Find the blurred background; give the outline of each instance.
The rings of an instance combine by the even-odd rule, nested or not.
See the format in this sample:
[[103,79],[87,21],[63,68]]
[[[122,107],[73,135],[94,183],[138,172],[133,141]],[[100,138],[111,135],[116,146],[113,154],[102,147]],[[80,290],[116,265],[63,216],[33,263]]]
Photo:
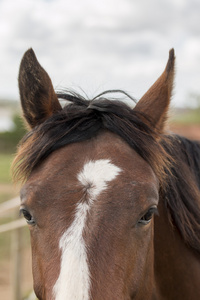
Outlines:
[[[31,258],[27,228],[21,223],[15,223],[18,216],[18,199],[9,201],[18,195],[19,187],[13,187],[10,172],[10,165],[16,150],[16,145],[25,132],[23,124],[20,117],[21,113],[19,102],[17,77],[20,61],[25,51],[30,47],[34,49],[39,61],[49,74],[56,90],[64,87],[86,94],[90,98],[107,89],[121,89],[131,94],[134,98],[139,99],[162,73],[167,62],[169,49],[174,47],[176,56],[176,74],[169,129],[193,139],[200,139],[200,0],[98,0],[0,0],[0,206],[0,299],[14,300],[31,299],[32,282],[31,273]],[[19,280],[23,285],[18,287]],[[20,253],[17,258],[15,252]],[[13,230],[16,226],[21,228]]]

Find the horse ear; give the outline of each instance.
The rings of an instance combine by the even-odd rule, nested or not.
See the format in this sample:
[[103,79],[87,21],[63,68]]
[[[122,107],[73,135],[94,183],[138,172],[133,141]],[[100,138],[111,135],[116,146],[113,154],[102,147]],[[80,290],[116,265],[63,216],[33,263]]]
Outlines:
[[18,81],[19,83],[19,88],[21,103],[23,111],[24,117],[30,127],[32,128],[39,124],[43,122],[54,113],[61,110],[61,106],[55,93],[52,84],[51,80],[49,76],[46,71],[42,68],[37,59],[33,50],[29,49],[24,55],[21,62]]
[[165,69],[163,73],[153,85],[145,94],[139,101],[133,110],[140,112],[148,118],[151,122],[154,128],[160,132],[162,132],[164,129],[165,122],[167,118],[167,114],[170,102],[170,100],[173,88],[174,69],[175,61],[174,49],[169,50],[169,58]]

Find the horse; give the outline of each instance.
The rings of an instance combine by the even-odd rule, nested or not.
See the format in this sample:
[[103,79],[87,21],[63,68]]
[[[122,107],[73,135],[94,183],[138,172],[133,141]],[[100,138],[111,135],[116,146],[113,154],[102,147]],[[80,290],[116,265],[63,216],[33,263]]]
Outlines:
[[[169,132],[166,125],[173,85],[175,62],[174,50],[170,49],[168,61],[163,73],[138,102],[132,107],[119,100],[109,98],[111,91],[106,91],[92,99],[87,99],[77,93],[64,90],[55,93],[50,77],[39,63],[33,50],[29,49],[22,58],[19,73],[19,90],[24,119],[29,130],[20,143],[14,163],[14,180],[22,184],[20,195],[21,199],[20,211],[28,223],[31,237],[33,281],[35,295],[41,300],[173,300],[200,300],[200,144]],[[121,90],[122,95],[132,97]]]

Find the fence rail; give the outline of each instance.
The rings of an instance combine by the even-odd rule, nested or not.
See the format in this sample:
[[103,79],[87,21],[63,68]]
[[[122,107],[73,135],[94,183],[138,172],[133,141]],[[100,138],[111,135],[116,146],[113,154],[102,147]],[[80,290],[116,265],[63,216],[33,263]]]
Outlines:
[[[0,217],[4,216],[11,210],[16,209],[19,207],[19,203],[20,203],[19,197],[17,197],[2,203],[1,205],[0,203]],[[0,233],[6,232],[8,231],[17,229],[25,226],[26,224],[25,220],[23,219],[18,219],[14,221],[11,221],[11,222],[1,225],[0,226]]]
[[28,224],[23,220],[25,219],[19,219],[2,225],[0,225],[0,233],[1,233],[17,229],[25,226],[26,225]]
[[18,197],[16,197],[12,199],[4,202],[0,204],[0,216],[6,212],[13,209],[18,208],[20,203],[20,198]]

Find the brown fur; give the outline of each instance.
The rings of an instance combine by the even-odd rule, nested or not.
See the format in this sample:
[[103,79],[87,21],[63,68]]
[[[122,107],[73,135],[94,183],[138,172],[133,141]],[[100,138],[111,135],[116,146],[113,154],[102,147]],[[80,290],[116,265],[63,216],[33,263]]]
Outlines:
[[[36,224],[30,225],[33,259],[34,289],[39,300],[53,299],[52,290],[60,272],[60,251],[58,246],[60,237],[73,221],[77,203],[87,201],[86,189],[77,181],[77,175],[88,160],[108,159],[122,170],[122,174],[109,184],[108,188],[95,202],[88,215],[83,234],[83,238],[86,244],[91,281],[91,299],[100,300],[144,300],[198,300],[200,296],[199,284],[200,276],[200,190],[200,144],[173,135],[169,136],[163,134],[173,85],[174,69],[174,52],[172,48],[164,73],[141,99],[133,110],[122,103],[101,98],[105,93],[88,102],[78,95],[67,93],[59,94],[59,98],[67,100],[72,103],[62,109],[55,95],[49,76],[39,64],[32,49],[26,53],[21,64],[19,79],[20,94],[25,118],[32,129],[21,143],[15,163],[15,175],[17,179],[25,179],[26,182],[21,192],[21,205],[34,217]],[[141,226],[140,221],[151,206],[158,206],[160,215],[149,223]]]

